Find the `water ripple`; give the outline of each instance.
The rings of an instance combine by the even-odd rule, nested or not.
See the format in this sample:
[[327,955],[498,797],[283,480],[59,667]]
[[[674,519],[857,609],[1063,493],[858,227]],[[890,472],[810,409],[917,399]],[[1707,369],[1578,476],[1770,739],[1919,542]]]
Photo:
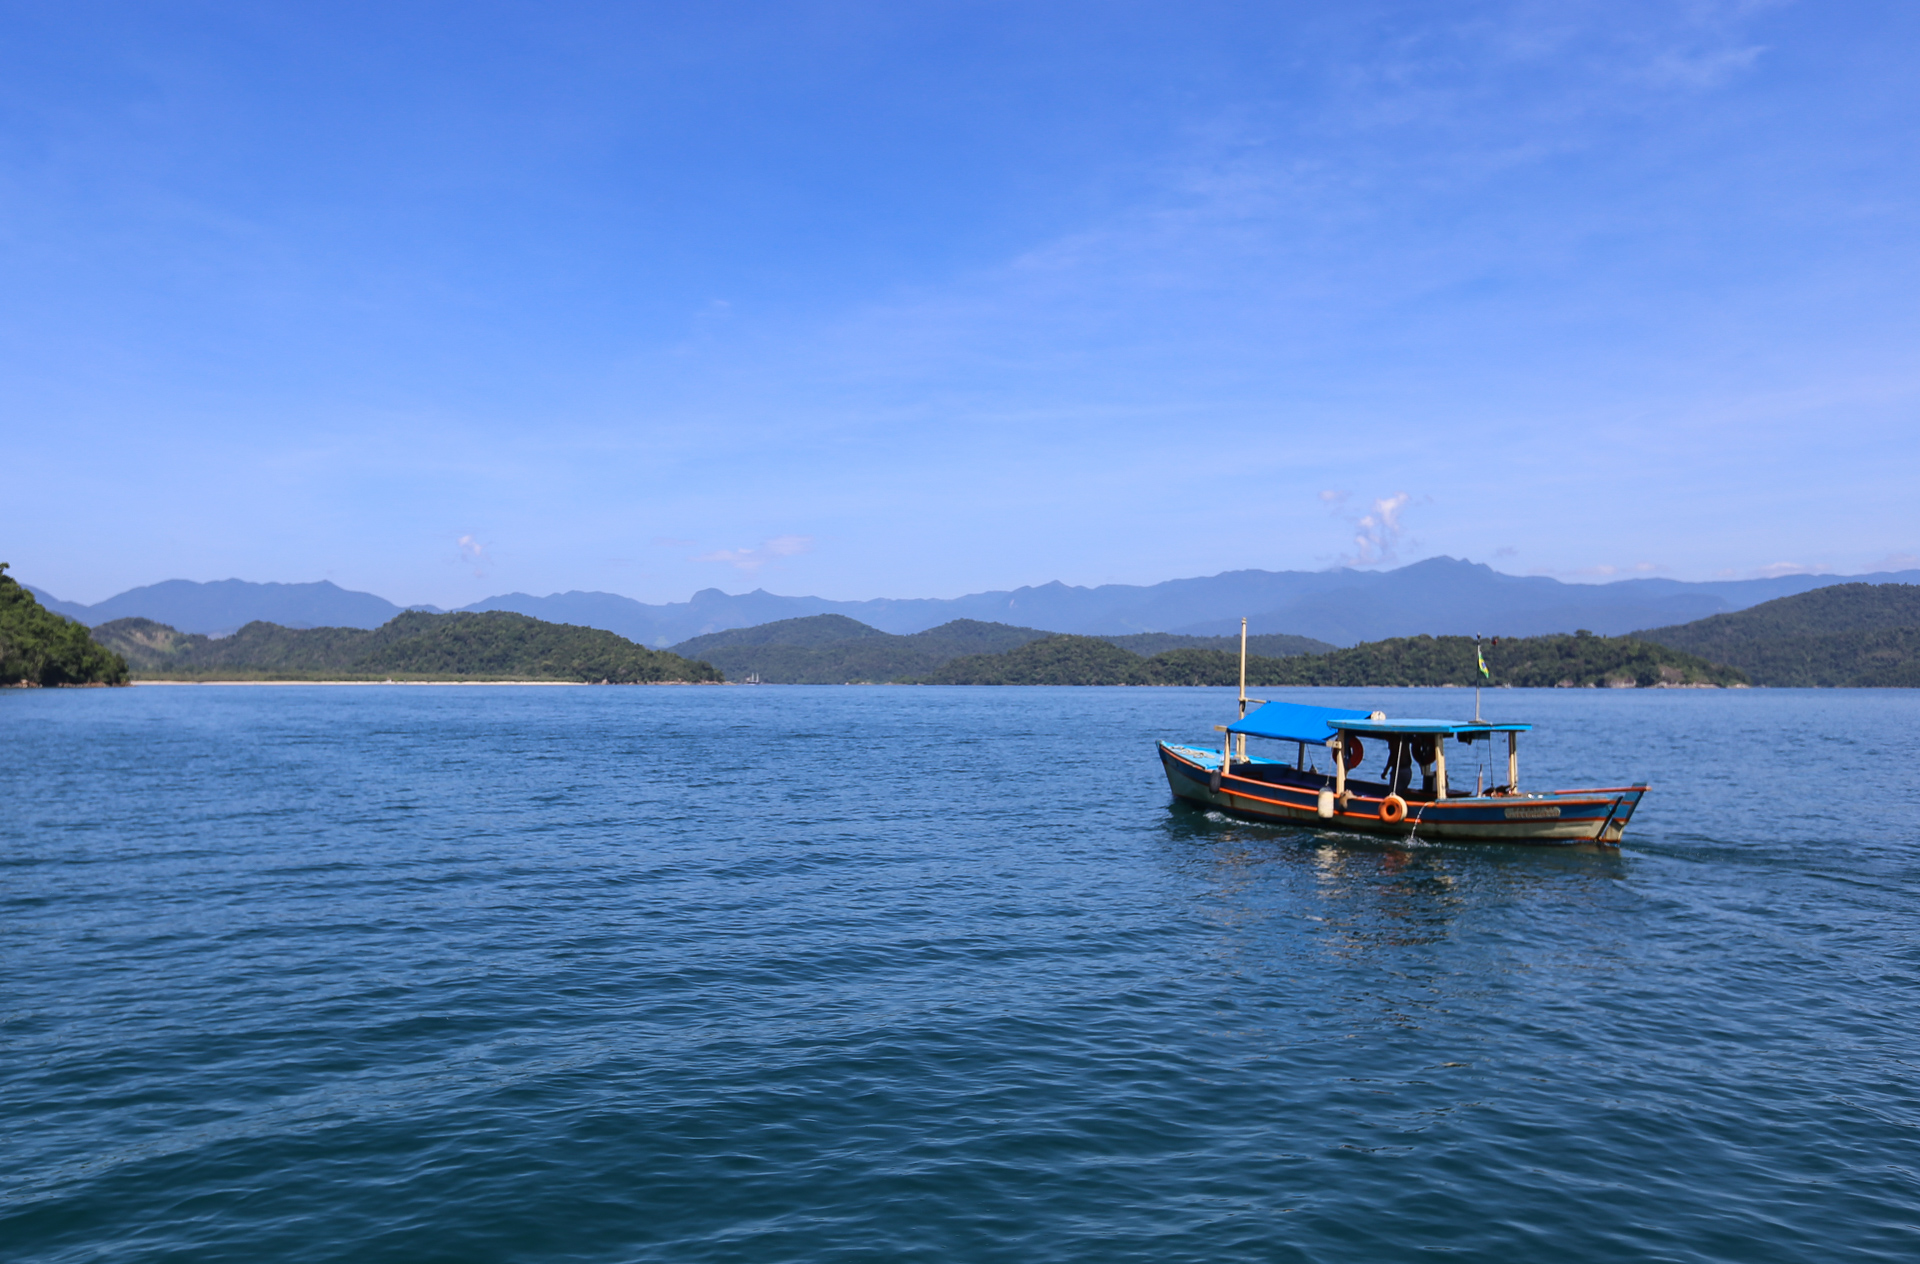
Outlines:
[[1170,804],[1151,753],[1155,737],[1205,738],[1225,699],[1202,690],[452,690],[294,688],[20,693],[0,697],[10,759],[0,826],[0,1099],[11,1134],[0,1179],[0,1243],[27,1260],[1397,1260],[1423,1248],[1475,1259],[1909,1260],[1920,1237],[1918,828],[1909,813],[1864,817],[1840,794],[1871,763],[1877,802],[1920,800],[1920,718],[1899,692],[1514,693],[1499,700],[1541,723],[1527,766],[1534,779],[1648,777],[1656,786],[1619,856],[1382,842],[1247,824]]

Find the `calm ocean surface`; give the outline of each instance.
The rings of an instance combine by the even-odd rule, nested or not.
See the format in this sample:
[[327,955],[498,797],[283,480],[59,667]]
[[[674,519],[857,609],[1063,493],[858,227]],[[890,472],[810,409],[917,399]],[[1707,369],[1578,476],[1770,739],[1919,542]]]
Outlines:
[[[1479,1261],[1920,1259],[1920,694],[1899,691],[1498,691],[1487,712],[1540,725],[1522,744],[1522,783],[1653,781],[1620,854],[1379,843],[1234,822],[1171,805],[1153,740],[1212,741],[1231,691],[1162,689],[156,687],[0,694],[0,1257],[38,1261],[1404,1260],[1421,1248]],[[1409,715],[1471,708],[1461,690],[1293,694]]]

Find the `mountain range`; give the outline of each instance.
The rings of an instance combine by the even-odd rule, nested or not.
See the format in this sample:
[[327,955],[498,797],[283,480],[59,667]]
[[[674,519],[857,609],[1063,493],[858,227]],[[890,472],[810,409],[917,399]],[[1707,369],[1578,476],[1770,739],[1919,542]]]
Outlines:
[[[177,579],[130,589],[91,606],[59,600],[33,585],[25,585],[44,608],[92,627],[127,618],[141,618],[167,625],[183,633],[223,637],[256,620],[296,629],[327,626],[367,629],[381,627],[404,609],[374,594],[343,589],[328,581],[305,583],[257,583],[233,579],[203,583]],[[405,608],[440,613],[430,605]]]
[[[958,619],[1014,624],[1053,632],[1100,636],[1154,633],[1211,636],[1237,633],[1240,617],[1249,616],[1253,632],[1298,634],[1337,645],[1419,634],[1531,636],[1586,629],[1605,635],[1684,623],[1840,583],[1920,582],[1919,570],[1856,576],[1795,575],[1764,579],[1698,582],[1640,578],[1593,585],[1508,575],[1469,561],[1438,556],[1391,571],[1238,571],[1148,585],[1073,586],[1056,583],[956,597],[851,601],[703,589],[686,602],[650,604],[606,592],[498,595],[462,608],[466,612],[511,611],[544,620],[605,630],[659,648],[716,632],[813,615],[840,614],[887,633],[909,636]],[[295,584],[172,580],[131,590],[91,606],[61,601],[35,587],[41,605],[91,626],[126,617],[150,618],[188,633],[223,636],[256,619],[291,627],[378,627],[404,609],[373,594],[349,591],[326,581]]]

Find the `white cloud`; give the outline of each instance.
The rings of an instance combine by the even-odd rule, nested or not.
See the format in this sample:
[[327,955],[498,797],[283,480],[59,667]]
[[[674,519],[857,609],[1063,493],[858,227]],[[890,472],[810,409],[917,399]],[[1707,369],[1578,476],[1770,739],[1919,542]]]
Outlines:
[[727,550],[723,549],[696,556],[692,561],[724,563],[748,574],[757,572],[771,560],[807,553],[813,549],[813,536],[785,535],[762,541],[756,548]]
[[[1373,501],[1371,511],[1353,520],[1355,552],[1339,559],[1338,565],[1365,566],[1389,563],[1397,560],[1397,547],[1405,531],[1399,516],[1411,498],[1405,491]],[[1323,501],[1329,499],[1328,493],[1322,492]]]
[[1656,55],[1644,73],[1647,80],[1655,85],[1697,90],[1707,90],[1721,87],[1738,75],[1751,69],[1764,50],[1760,45],[1741,48],[1699,49],[1668,49]]
[[473,567],[473,575],[477,578],[483,578],[487,575],[484,566],[487,560],[487,547],[472,534],[463,534],[457,541],[458,558],[461,563]]
[[1831,568],[1821,565],[1807,565],[1790,561],[1782,561],[1758,568],[1755,572],[1755,577],[1766,578],[1774,578],[1792,575],[1819,574],[1825,573]]
[[712,343],[733,317],[733,304],[727,300],[715,298],[710,300],[691,317],[686,338],[669,349],[674,356],[687,356]]
[[[1578,568],[1555,569],[1551,568],[1538,568],[1528,571],[1528,575],[1554,578],[1569,582],[1603,581],[1655,574],[1667,570],[1666,564],[1646,561],[1629,564],[1602,563]],[[1731,577],[1732,571],[1722,572],[1724,577]]]

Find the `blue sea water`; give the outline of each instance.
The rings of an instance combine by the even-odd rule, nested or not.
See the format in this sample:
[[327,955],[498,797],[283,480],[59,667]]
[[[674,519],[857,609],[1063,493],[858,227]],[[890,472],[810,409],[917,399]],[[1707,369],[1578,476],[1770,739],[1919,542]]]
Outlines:
[[[1181,689],[160,687],[0,695],[0,1153],[0,1257],[38,1261],[1404,1260],[1423,1250],[1463,1259],[1806,1261],[1920,1258],[1920,696],[1894,691],[1495,691],[1488,712],[1540,725],[1521,750],[1527,784],[1654,782],[1620,853],[1385,843],[1232,821],[1170,803],[1154,739],[1211,741],[1232,695]],[[1462,709],[1457,690],[1301,693],[1404,715]]]

